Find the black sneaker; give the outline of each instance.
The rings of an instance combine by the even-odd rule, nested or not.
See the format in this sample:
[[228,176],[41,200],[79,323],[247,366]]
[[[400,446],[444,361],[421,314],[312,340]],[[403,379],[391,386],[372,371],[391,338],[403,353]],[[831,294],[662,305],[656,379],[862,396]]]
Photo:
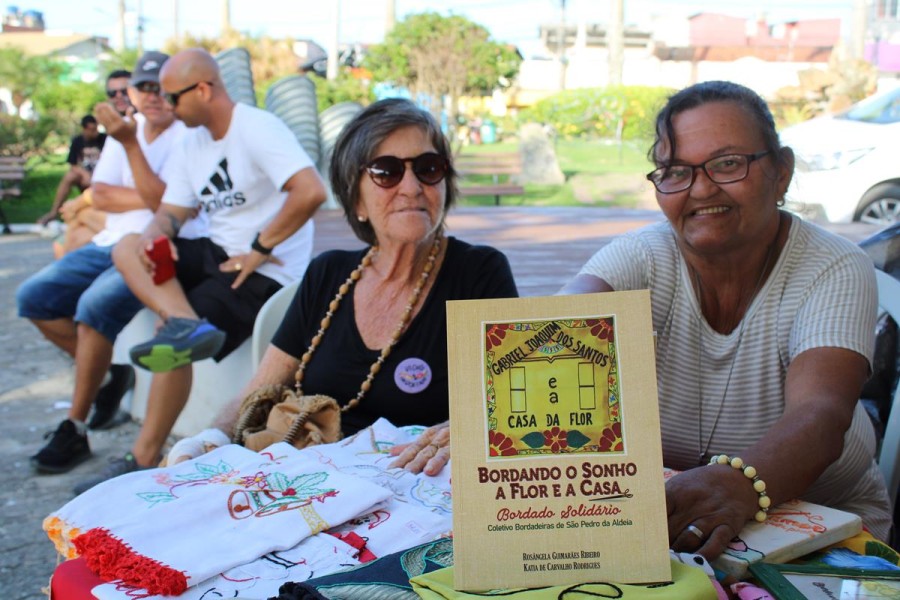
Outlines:
[[100,388],[94,402],[93,412],[87,424],[88,428],[92,430],[106,430],[130,420],[130,414],[118,410],[121,401],[126,392],[134,387],[135,381],[135,375],[133,367],[129,365],[112,364],[109,370],[110,380]]
[[133,454],[129,452],[120,458],[111,458],[105,468],[98,474],[82,481],[75,485],[73,489],[74,493],[78,495],[103,482],[131,472],[152,468],[140,466],[137,462]]
[[91,453],[86,433],[79,433],[73,420],[65,419],[54,432],[49,432],[44,436],[51,439],[37,454],[29,458],[34,470],[40,473],[48,473],[55,474],[67,472],[90,457]]
[[204,319],[199,320],[170,317],[153,339],[133,347],[130,351],[131,359],[136,365],[153,372],[167,372],[196,361],[215,356],[225,342],[226,334]]

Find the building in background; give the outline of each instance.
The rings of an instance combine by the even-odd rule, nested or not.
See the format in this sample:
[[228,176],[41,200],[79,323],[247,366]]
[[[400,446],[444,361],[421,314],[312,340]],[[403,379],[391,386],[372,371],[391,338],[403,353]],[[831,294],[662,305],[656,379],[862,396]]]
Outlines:
[[[646,28],[625,26],[623,84],[681,88],[703,80],[728,79],[745,85],[770,98],[780,87],[798,85],[798,74],[811,67],[825,68],[840,40],[841,19],[813,19],[771,24],[763,17],[754,20],[711,13],[698,13],[686,19],[659,18],[652,20]],[[537,50],[525,56],[516,84],[507,95],[510,107],[526,106],[563,89],[607,86],[609,52],[606,25],[581,23],[566,26],[548,25],[540,27],[541,44]]]

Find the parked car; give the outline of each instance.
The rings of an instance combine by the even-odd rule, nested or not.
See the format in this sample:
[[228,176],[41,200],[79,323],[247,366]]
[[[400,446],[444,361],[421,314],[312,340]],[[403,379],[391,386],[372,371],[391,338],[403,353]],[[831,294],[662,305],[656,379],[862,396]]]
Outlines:
[[794,179],[787,193],[787,208],[810,218],[838,222],[860,221],[885,225],[900,221],[900,86],[865,99],[839,114],[817,118],[786,128],[780,133],[782,143],[794,149],[796,160]]

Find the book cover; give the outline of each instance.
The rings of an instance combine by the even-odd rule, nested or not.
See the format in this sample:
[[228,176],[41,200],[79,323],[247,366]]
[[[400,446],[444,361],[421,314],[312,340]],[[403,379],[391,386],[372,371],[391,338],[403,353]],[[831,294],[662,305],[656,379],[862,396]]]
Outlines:
[[572,296],[448,302],[448,340],[455,566],[454,585],[460,591],[604,581],[636,583],[670,580],[659,421],[649,292],[636,291]]

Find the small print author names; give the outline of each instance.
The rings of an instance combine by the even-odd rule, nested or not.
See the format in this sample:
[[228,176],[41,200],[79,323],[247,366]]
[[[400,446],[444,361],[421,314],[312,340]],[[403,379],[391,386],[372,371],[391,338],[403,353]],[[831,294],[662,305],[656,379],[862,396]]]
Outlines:
[[601,557],[601,552],[580,550],[568,552],[534,553],[522,553],[523,571],[528,572],[561,571],[602,568],[602,563],[597,560]]

